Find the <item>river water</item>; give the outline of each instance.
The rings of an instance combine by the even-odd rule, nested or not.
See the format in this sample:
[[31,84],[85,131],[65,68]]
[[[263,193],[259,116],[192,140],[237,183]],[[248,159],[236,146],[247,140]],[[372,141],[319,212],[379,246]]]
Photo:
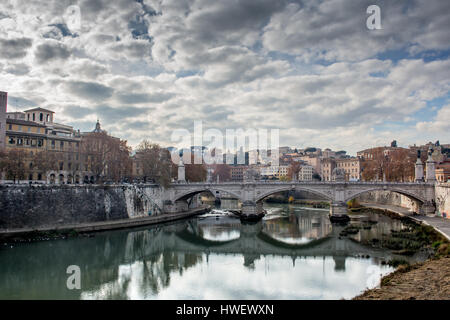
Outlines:
[[[232,208],[235,204],[223,201],[222,208],[201,216],[165,225],[99,233],[91,237],[80,237],[61,240],[42,241],[24,244],[0,244],[0,299],[332,299],[351,298],[379,282],[380,277],[394,270],[383,262],[397,257],[386,249],[376,249],[366,244],[371,239],[389,237],[390,231],[404,228],[401,222],[375,213],[365,214],[355,218],[352,224],[365,224],[366,228],[349,237],[340,237],[339,233],[345,227],[330,224],[327,210],[305,208],[300,205],[265,204],[268,214],[261,222],[251,225],[241,225],[239,219],[230,216],[223,207]],[[80,268],[80,289],[68,290],[67,285],[68,277],[67,268],[74,265]]]

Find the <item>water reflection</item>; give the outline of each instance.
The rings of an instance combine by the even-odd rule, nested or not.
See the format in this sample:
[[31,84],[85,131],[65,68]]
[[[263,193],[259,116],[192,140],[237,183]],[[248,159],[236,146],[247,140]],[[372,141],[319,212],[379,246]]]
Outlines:
[[[238,219],[216,213],[159,227],[100,233],[93,238],[80,238],[27,244],[11,247],[3,246],[0,251],[0,298],[55,299],[322,299],[351,298],[366,288],[368,279],[367,268],[373,265],[379,266],[381,273],[391,272],[391,268],[380,264],[382,260],[388,260],[395,256],[387,250],[375,249],[365,244],[372,238],[385,236],[393,229],[402,228],[401,222],[376,215],[377,223],[372,223],[370,229],[363,229],[351,239],[338,236],[344,227],[330,225],[326,211],[302,209],[294,206],[279,205],[261,222],[251,225],[241,225]],[[66,290],[66,267],[76,264],[81,268],[81,290]],[[360,219],[352,223],[366,223]]]

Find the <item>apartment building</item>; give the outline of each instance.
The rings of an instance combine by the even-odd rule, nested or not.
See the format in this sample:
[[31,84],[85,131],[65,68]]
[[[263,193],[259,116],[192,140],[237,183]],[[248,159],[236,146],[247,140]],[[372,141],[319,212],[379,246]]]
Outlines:
[[[5,141],[7,150],[15,149],[25,151],[24,163],[26,171],[25,179],[29,181],[35,181],[55,183],[80,183],[82,179],[81,172],[81,161],[79,153],[81,135],[70,126],[54,122],[54,112],[43,108],[35,108],[20,112],[7,113],[6,122],[6,134]],[[45,159],[39,158],[38,153],[43,151],[50,152],[51,157],[47,157],[48,161],[52,161],[53,170],[44,170],[42,163]],[[41,162],[40,169],[36,162]]]

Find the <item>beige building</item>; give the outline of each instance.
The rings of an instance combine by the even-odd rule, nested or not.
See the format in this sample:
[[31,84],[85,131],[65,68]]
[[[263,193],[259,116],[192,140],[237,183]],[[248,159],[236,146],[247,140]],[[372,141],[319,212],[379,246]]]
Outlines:
[[350,158],[336,159],[336,167],[338,168],[342,168],[345,172],[345,177],[346,181],[359,181],[361,178],[361,161],[358,157],[354,157]]
[[298,176],[298,180],[301,181],[312,181],[313,179],[314,169],[312,166],[308,165],[302,165],[299,171]]
[[317,156],[313,155],[303,155],[305,156],[296,157],[295,160],[298,161],[302,161],[313,167],[314,171],[318,173],[322,172],[321,171],[321,158]]
[[323,181],[332,181],[332,174],[333,170],[336,166],[336,162],[335,159],[331,158],[325,158],[327,159],[322,159],[321,170],[321,176]]
[[333,158],[322,159],[322,169],[321,176],[323,181],[333,181],[332,175],[334,168],[340,168],[344,170],[346,176],[345,177],[346,181],[357,181],[361,179],[361,160],[357,157],[353,157],[349,158],[333,159]]
[[260,171],[261,177],[274,178],[286,177],[288,174],[289,166],[287,165],[280,165],[276,166],[265,166],[260,168]]
[[[70,126],[54,122],[54,112],[43,108],[35,108],[22,112],[6,113],[6,127],[5,138],[6,150],[15,149],[25,151],[24,165],[25,169],[24,176],[19,180],[32,181],[38,181],[42,183],[81,183],[84,177],[82,171],[81,161],[79,152],[80,148],[81,135]],[[37,154],[44,151],[47,152],[52,151],[52,160],[55,169],[46,171],[36,165]]]

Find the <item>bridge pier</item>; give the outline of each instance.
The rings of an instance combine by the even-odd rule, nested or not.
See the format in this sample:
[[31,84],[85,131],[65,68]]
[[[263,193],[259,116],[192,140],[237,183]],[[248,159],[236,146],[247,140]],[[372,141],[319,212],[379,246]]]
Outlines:
[[187,200],[178,200],[174,202],[169,200],[165,200],[167,201],[164,201],[164,205],[163,208],[165,213],[177,213],[181,212],[188,211],[189,207],[189,204]]
[[426,201],[420,206],[420,210],[419,213],[423,215],[431,216],[435,216],[436,212],[436,208],[434,204],[430,201]]
[[343,221],[347,221],[349,220],[349,216],[347,214],[347,205],[344,201],[341,201],[337,202],[331,202],[330,205],[330,220],[333,222]]
[[259,220],[264,216],[262,202],[256,202],[247,200],[243,202],[242,207],[242,212],[241,219],[244,220],[255,221]]

